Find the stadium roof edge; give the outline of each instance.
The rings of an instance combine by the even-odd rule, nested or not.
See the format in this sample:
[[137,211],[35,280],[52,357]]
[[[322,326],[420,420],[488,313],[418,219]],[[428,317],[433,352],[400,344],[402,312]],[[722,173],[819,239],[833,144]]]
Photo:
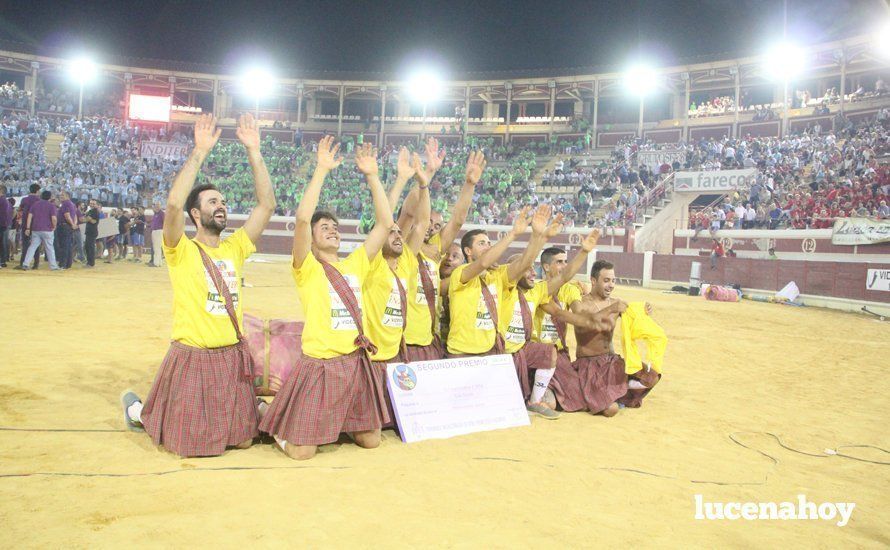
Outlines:
[[[544,81],[555,78],[573,78],[577,80],[610,79],[620,78],[623,68],[616,64],[598,66],[482,71],[465,71],[454,74],[448,83],[481,84],[514,80],[531,81]],[[100,64],[103,69],[121,72],[136,70],[161,75],[185,74],[190,77],[230,80],[237,78],[230,68],[222,65],[112,55],[104,58]],[[327,81],[388,84],[401,82],[401,76],[388,72],[357,72],[345,71],[301,70],[292,68],[280,71],[291,76],[279,78],[281,82]],[[727,52],[709,54],[676,60],[672,65],[655,68],[658,74],[673,74],[693,70],[722,67],[759,63],[763,53],[753,53],[741,56]],[[53,56],[35,52],[40,48],[22,42],[0,39],[0,59],[14,56],[56,65],[64,62],[65,56],[57,51],[47,51]],[[867,44],[872,40],[871,35],[857,35],[840,40],[809,45],[803,49],[812,52],[823,51]]]

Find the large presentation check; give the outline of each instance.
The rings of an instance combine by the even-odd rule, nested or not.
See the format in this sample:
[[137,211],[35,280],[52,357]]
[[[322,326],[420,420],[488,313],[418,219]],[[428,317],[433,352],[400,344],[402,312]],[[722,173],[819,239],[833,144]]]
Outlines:
[[410,363],[395,363],[387,365],[387,381],[401,437],[407,443],[428,439],[440,439],[475,432],[529,425],[530,423],[512,359],[510,355],[495,355]]

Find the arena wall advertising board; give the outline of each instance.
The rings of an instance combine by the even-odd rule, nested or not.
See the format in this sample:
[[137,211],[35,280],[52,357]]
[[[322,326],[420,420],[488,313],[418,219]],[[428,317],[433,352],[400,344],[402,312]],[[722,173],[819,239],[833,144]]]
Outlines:
[[833,227],[832,238],[832,244],[839,245],[862,245],[875,244],[890,241],[890,220],[874,220],[867,218],[844,218],[836,220]]
[[686,160],[686,155],[685,151],[679,150],[667,150],[645,151],[639,151],[637,154],[637,166],[645,165],[651,168],[654,168],[666,163],[672,165],[674,161],[684,164]]
[[141,145],[141,156],[143,159],[154,158],[183,158],[188,152],[188,144],[169,142],[160,142],[144,141]]
[[753,184],[757,169],[752,169],[691,172],[677,172],[675,179],[675,192],[693,192],[700,193],[732,191]]
[[866,290],[873,290],[890,292],[890,269],[869,269],[867,273],[866,286]]

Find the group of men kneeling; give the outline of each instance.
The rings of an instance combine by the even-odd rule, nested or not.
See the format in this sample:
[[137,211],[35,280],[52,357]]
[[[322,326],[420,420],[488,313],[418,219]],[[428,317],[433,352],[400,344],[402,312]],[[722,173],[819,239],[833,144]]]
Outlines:
[[[465,181],[449,222],[431,209],[429,184],[445,157],[434,138],[426,143],[425,164],[417,153],[400,152],[396,181],[387,195],[379,178],[376,151],[367,143],[355,152],[355,165],[365,176],[373,201],[376,223],[362,244],[343,259],[338,254],[341,240],[336,216],[316,209],[326,175],[342,163],[338,146],[330,136],[319,142],[315,171],[297,208],[291,269],[305,316],[300,362],[269,404],[255,398],[249,352],[241,333],[241,279],[243,263],[253,251],[276,206],[271,181],[260,153],[258,127],[250,114],[240,119],[236,135],[246,148],[256,187],[257,205],[242,227],[223,240],[220,236],[228,221],[225,199],[213,185],[194,186],[197,172],[221,134],[211,116],[202,117],[195,126],[195,147],[171,186],[163,229],[163,249],[174,290],[173,342],[144,403],[130,390],[121,396],[125,420],[131,429],[147,431],[155,444],[181,456],[214,456],[229,447],[248,448],[261,431],[272,435],[285,454],[299,460],[313,457],[319,445],[335,442],[343,432],[365,449],[380,445],[381,430],[395,421],[385,382],[387,363],[511,353],[529,412],[547,419],[558,418],[558,409],[614,416],[622,406],[637,407],[660,376],[648,367],[628,376],[622,359],[611,351],[612,332],[627,303],[610,297],[616,283],[612,264],[595,261],[588,293],[572,280],[596,245],[600,231],[594,230],[581,241],[581,250],[570,262],[562,248],[543,248],[562,229],[561,218],[546,205],[520,211],[510,231],[493,244],[482,229],[467,231],[454,245],[487,162],[480,151],[469,154]],[[521,252],[499,266],[497,262],[530,226],[531,236]],[[576,362],[570,359],[566,342],[567,324],[573,324],[578,344]],[[393,211],[410,179],[416,181],[394,221]],[[184,236],[184,212],[198,228],[193,240]],[[540,253],[544,280],[537,281],[533,264]]]

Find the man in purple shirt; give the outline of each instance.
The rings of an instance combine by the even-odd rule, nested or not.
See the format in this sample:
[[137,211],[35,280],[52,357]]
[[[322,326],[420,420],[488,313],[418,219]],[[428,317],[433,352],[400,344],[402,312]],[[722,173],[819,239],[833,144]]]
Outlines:
[[[21,226],[22,236],[21,240],[22,252],[19,267],[24,267],[24,262],[25,256],[30,244],[31,238],[30,234],[26,234],[25,230],[27,226],[27,217],[31,206],[39,200],[38,192],[40,191],[40,185],[36,184],[31,184],[29,188],[29,194],[22,199],[19,205],[19,209],[22,215],[21,220],[22,228]],[[35,264],[36,269],[39,265],[39,255]]]
[[7,231],[11,226],[13,222],[13,209],[7,199],[6,194],[7,190],[4,185],[0,185],[0,268],[6,268],[9,257],[10,251],[8,246]]
[[58,259],[59,266],[63,269],[67,269],[71,267],[73,260],[73,233],[78,230],[77,213],[77,209],[72,201],[68,192],[62,191],[60,194],[61,203],[57,213],[57,234],[59,239],[58,248],[59,252]]
[[60,269],[56,261],[54,247],[54,233],[57,222],[57,209],[50,201],[53,194],[49,191],[43,191],[39,200],[30,206],[25,222],[25,235],[30,235],[30,243],[24,259],[24,265],[16,269],[28,270],[40,244],[43,244],[50,264],[50,270],[55,271]]
[[153,215],[150,223],[152,246],[152,256],[151,260],[147,265],[153,267],[160,267],[164,265],[161,245],[163,240],[163,226],[165,213],[158,202],[153,203]]

